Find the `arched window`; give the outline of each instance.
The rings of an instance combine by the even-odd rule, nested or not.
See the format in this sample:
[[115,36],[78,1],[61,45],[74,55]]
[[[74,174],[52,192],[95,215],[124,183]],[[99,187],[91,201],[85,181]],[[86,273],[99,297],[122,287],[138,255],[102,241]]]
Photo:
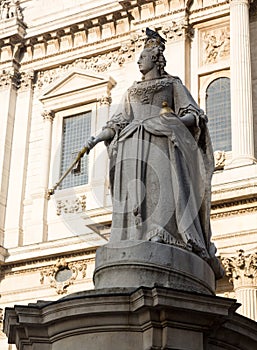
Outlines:
[[209,120],[208,125],[214,150],[231,151],[231,111],[230,88],[230,79],[225,77],[224,77],[213,80],[209,85],[206,91],[206,113]]

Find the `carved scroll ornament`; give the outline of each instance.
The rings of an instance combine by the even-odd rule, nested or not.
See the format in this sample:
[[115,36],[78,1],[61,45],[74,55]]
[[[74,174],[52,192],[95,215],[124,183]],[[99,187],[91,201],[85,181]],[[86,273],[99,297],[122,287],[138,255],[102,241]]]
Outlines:
[[59,294],[63,294],[67,292],[67,288],[74,283],[78,276],[80,271],[83,279],[86,275],[87,264],[79,262],[67,262],[63,257],[62,259],[58,259],[55,265],[50,266],[42,271],[41,270],[40,276],[41,274],[40,281],[42,285],[47,278],[50,283],[50,287],[55,288],[58,295]]

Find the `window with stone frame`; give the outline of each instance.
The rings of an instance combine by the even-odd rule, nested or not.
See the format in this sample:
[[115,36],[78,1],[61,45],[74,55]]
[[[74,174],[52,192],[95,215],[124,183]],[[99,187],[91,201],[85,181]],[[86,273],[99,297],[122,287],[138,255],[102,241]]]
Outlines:
[[231,109],[230,86],[230,79],[226,77],[221,77],[212,81],[208,86],[206,90],[206,112],[209,121],[208,124],[214,152],[217,150],[226,151],[231,151],[232,146],[231,143]]
[[[65,172],[72,162],[76,157],[78,153],[83,147],[86,141],[89,137],[91,133],[91,111],[81,113],[67,117],[63,118],[62,146],[61,157],[60,176]],[[88,183],[88,156],[84,154],[84,156],[77,165],[72,170],[63,181],[60,187],[62,189],[83,185]]]

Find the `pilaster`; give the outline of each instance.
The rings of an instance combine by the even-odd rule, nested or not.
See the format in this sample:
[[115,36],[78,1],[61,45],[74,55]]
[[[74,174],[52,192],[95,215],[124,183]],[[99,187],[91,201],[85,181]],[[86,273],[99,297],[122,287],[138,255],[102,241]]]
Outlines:
[[173,58],[167,64],[167,71],[177,75],[180,77],[187,87],[190,87],[190,62],[191,40],[194,32],[192,27],[189,23],[187,17],[182,18],[177,20],[163,26],[162,32],[166,38],[167,42],[167,56],[168,56]]
[[13,136],[13,132],[15,115],[17,94],[17,90],[19,83],[19,74],[17,69],[13,67],[2,71],[0,75],[0,104],[1,108],[0,129],[0,245],[4,245],[3,244],[5,221],[8,188],[10,167]]
[[252,102],[252,83],[251,70],[250,47],[249,18],[249,0],[230,0],[230,31],[231,69],[231,105],[232,127],[232,165],[243,165],[255,163],[254,154],[253,117]]
[[29,71],[25,72],[21,72],[20,77],[19,88],[17,98],[15,118],[11,156],[10,177],[9,184],[16,184],[8,187],[8,192],[7,207],[4,244],[6,248],[15,247],[22,244],[23,238],[23,203],[24,199],[26,182],[29,140],[31,117],[31,111],[33,92],[32,86],[34,77],[34,71]]
[[23,235],[23,245],[41,242],[45,242],[47,240],[48,232],[47,216],[48,208],[48,193],[51,150],[52,140],[52,126],[55,113],[51,110],[43,110],[39,118],[39,123],[41,122],[42,133],[40,137],[40,145],[38,149],[40,153],[40,163],[38,166],[37,178],[35,182],[34,186],[31,190],[30,195],[31,203],[30,201],[31,209],[30,219],[28,228]]
[[230,282],[233,284],[237,301],[241,303],[242,305],[238,310],[239,313],[256,321],[257,321],[257,252],[250,254],[245,254],[244,250],[239,250],[235,256],[229,257],[223,257],[222,262],[226,272],[226,275],[230,278]]

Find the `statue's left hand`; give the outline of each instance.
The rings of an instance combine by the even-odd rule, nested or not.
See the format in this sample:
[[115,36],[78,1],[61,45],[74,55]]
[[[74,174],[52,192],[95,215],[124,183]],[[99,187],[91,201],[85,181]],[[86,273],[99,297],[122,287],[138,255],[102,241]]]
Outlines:
[[192,127],[196,125],[196,120],[194,115],[190,113],[185,114],[184,116],[180,117],[180,120],[188,127]]

